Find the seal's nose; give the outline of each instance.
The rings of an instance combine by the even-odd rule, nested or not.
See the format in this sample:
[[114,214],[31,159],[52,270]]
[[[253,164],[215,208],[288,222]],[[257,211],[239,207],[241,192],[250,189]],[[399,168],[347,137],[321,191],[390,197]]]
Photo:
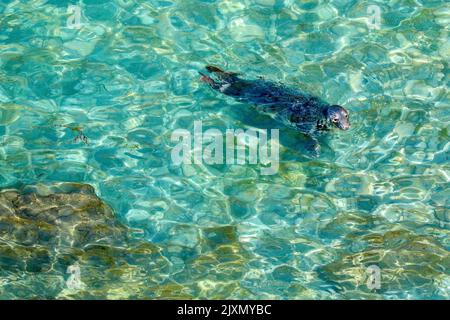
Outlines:
[[341,129],[346,131],[347,130],[350,128],[350,124],[349,123],[345,123],[341,125]]

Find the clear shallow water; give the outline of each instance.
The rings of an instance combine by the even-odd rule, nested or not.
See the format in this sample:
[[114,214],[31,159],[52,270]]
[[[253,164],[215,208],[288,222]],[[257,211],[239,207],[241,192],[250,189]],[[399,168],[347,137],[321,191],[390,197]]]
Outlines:
[[[82,276],[95,263],[81,262],[81,276],[88,288],[67,293],[64,284],[68,274],[53,270],[46,272],[0,272],[0,298],[44,297],[128,297],[171,298],[331,299],[342,298],[450,298],[449,126],[449,38],[450,6],[444,1],[142,1],[124,0],[116,1],[82,1],[80,29],[67,28],[69,1],[0,1],[0,188],[64,181],[90,183],[99,196],[111,206],[120,222],[137,230],[131,236],[155,245],[161,251],[157,259],[149,254],[151,266],[130,260],[120,275],[111,279],[108,267],[101,285]],[[253,109],[218,95],[198,82],[198,72],[207,63],[246,73],[248,77],[262,76],[302,88],[350,110],[353,129],[347,132],[334,132],[322,141],[322,155],[315,160],[305,156],[303,135],[281,128],[280,170],[276,176],[261,176],[258,165],[236,166],[187,165],[180,167],[172,165],[170,135],[177,127],[192,130],[194,120],[202,120],[205,127],[226,128],[276,128],[280,126],[263,116],[255,116]],[[366,288],[366,268],[374,263],[381,268],[381,288],[375,291]],[[367,7],[375,4],[381,9],[381,29],[371,29]],[[87,144],[75,139],[82,132],[87,138]],[[54,296],[45,293],[50,284]]]

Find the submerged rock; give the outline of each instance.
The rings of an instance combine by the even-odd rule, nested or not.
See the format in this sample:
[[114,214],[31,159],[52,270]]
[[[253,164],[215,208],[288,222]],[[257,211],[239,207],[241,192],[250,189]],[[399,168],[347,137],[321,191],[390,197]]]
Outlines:
[[[91,186],[71,183],[64,183],[51,186],[29,186],[16,190],[4,190],[0,192],[0,299],[23,298],[133,298],[154,297],[159,287],[168,285],[163,276],[167,271],[168,262],[160,253],[160,248],[148,242],[130,238],[130,230],[120,223],[114,215],[112,209],[98,198]],[[189,296],[183,291],[183,297]]]
[[97,197],[92,186],[72,183],[64,183],[50,186],[41,185],[24,187],[19,190],[0,190],[0,299],[149,299],[191,299],[197,297],[231,298],[252,296],[238,283],[248,270],[249,255],[239,242],[236,228],[231,226],[201,228],[201,241],[194,247],[174,234],[175,241],[157,245],[132,236],[133,230],[121,224],[110,207]]
[[88,185],[62,184],[50,188],[42,186],[25,187],[21,190],[5,190],[0,193],[0,238],[13,242],[19,245],[32,247],[55,245],[62,247],[81,248],[89,243],[106,244],[110,245],[123,243],[127,238],[127,228],[117,222],[111,209],[96,196],[92,187]]
[[[350,241],[354,243],[366,243],[365,248],[356,252],[342,251],[333,262],[320,267],[316,270],[321,278],[333,286],[333,290],[340,293],[342,298],[351,298],[356,295],[367,294],[366,298],[381,298],[386,294],[394,295],[401,299],[406,299],[412,296],[426,297],[430,299],[448,299],[448,293],[439,292],[443,282],[450,277],[449,267],[450,263],[450,253],[430,236],[420,236],[402,228],[381,233],[365,234],[361,235],[357,234],[349,235],[345,241]],[[375,266],[380,269],[380,283],[379,288],[373,288],[368,285],[368,274],[369,268]]]

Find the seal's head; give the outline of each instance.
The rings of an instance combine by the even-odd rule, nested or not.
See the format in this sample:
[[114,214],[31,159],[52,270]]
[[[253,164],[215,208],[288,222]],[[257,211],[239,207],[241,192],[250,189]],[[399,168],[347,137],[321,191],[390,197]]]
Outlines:
[[326,110],[326,115],[327,121],[331,123],[340,129],[344,130],[348,130],[350,128],[349,115],[348,111],[344,108],[338,105],[331,105],[333,106],[329,106]]

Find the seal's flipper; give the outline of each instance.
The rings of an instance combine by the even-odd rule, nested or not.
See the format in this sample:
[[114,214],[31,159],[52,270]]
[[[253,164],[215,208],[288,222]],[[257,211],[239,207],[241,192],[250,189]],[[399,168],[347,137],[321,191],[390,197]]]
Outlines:
[[200,80],[201,81],[208,84],[209,85],[214,89],[218,90],[219,89],[221,85],[213,80],[212,78],[200,72],[198,73],[201,75]]
[[306,150],[308,150],[313,157],[316,158],[320,156],[320,150],[321,150],[319,142],[316,138],[312,136],[308,136],[309,138],[305,146]]
[[225,73],[225,71],[217,67],[211,65],[207,65],[205,68],[210,72],[213,73]]
[[210,73],[214,73],[220,80],[228,82],[233,82],[239,79],[238,78],[239,73],[231,72],[227,72],[217,67],[210,65],[206,66],[206,68]]

